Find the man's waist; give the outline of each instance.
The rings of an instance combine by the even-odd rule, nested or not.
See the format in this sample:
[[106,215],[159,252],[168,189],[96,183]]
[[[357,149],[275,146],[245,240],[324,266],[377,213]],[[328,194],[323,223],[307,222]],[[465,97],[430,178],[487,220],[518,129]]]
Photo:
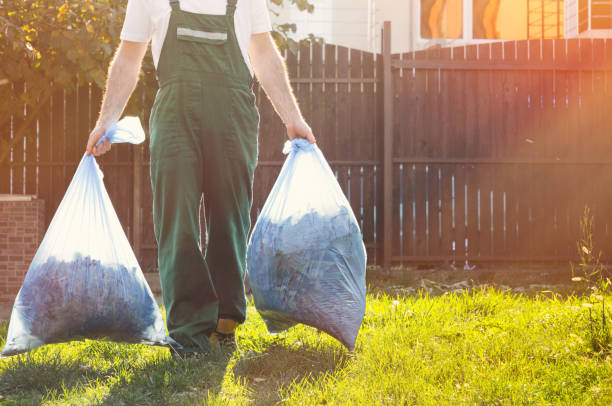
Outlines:
[[181,82],[186,83],[193,83],[202,84],[208,86],[226,87],[240,89],[249,90],[253,88],[254,80],[251,78],[247,79],[222,73],[213,73],[189,71],[181,71],[167,77],[158,78],[159,87],[161,88],[168,85]]

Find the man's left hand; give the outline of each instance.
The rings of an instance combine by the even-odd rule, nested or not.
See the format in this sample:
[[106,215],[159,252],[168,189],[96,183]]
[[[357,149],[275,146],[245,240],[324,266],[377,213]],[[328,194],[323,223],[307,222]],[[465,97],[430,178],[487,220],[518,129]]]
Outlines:
[[288,137],[292,140],[296,138],[304,138],[308,140],[312,144],[316,143],[316,139],[310,127],[303,119],[298,119],[294,123],[287,125],[287,131]]

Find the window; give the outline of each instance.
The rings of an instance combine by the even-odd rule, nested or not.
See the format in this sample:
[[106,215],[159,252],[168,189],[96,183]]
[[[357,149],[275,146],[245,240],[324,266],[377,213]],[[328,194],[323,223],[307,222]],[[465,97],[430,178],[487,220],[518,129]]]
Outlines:
[[429,39],[442,38],[463,38],[463,0],[421,0],[421,37]]
[[591,29],[612,29],[612,0],[592,0],[591,5]]
[[563,0],[473,0],[473,38],[480,39],[522,40],[528,39],[559,38],[563,37],[564,27],[564,7]]
[[612,0],[578,0],[578,23],[579,33],[585,32],[591,29],[612,29]]
[[581,33],[587,31],[589,28],[589,0],[579,0],[578,6],[579,8],[578,12],[579,18],[579,32]]

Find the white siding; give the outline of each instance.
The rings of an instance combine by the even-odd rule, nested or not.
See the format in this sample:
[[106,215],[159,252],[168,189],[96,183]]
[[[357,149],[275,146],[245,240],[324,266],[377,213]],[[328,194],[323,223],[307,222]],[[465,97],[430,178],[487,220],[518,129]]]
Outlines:
[[382,21],[391,20],[393,29],[393,52],[405,52],[412,48],[418,39],[414,36],[418,33],[418,21],[413,18],[418,5],[416,0],[310,0],[315,7],[314,13],[301,12],[294,6],[287,3],[280,8],[270,3],[271,14],[273,23],[280,24],[289,22],[297,24],[297,33],[291,37],[298,40],[305,37],[310,33],[322,38],[327,42],[352,48],[375,52],[380,52]]
[[565,38],[574,38],[578,36],[578,0],[565,0],[564,2]]

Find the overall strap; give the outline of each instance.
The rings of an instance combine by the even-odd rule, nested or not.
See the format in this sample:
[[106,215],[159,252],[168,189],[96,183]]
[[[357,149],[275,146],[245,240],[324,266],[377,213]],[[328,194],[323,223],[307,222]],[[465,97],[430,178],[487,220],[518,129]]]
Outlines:
[[169,3],[172,9],[175,10],[180,10],[180,5],[179,0],[169,0]]
[[235,12],[238,0],[227,0],[227,7],[226,12],[227,16],[233,16]]

